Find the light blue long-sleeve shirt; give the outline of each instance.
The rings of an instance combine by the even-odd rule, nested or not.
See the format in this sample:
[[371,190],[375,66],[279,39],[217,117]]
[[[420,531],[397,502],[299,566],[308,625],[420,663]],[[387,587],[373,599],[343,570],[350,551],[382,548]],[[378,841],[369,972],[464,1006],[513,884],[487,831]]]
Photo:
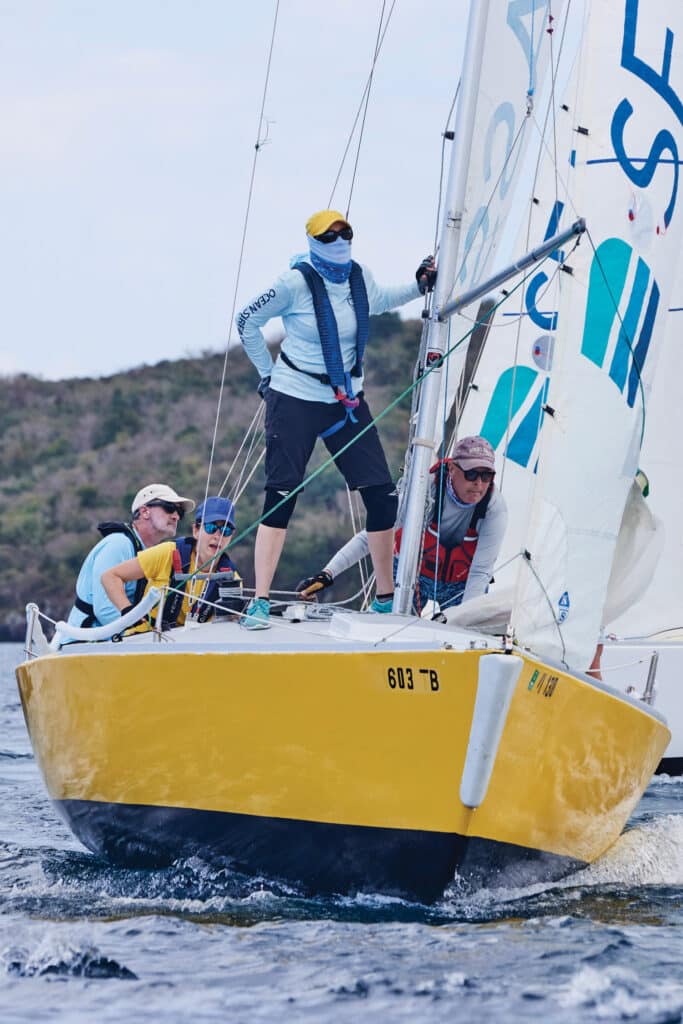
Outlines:
[[[123,533],[113,533],[104,537],[94,546],[86,557],[78,575],[76,586],[77,595],[84,601],[93,605],[96,619],[95,626],[105,625],[119,617],[120,613],[109,598],[101,582],[101,577],[104,572],[126,560],[133,558],[136,553],[131,539]],[[71,625],[80,627],[87,616],[73,605],[67,621]],[[137,581],[125,583],[125,592],[131,602],[134,597]]]
[[[281,350],[301,369],[318,374],[326,372],[311,293],[303,275],[298,271],[290,269],[276,279],[273,285],[248,303],[236,317],[238,333],[247,354],[262,378],[270,376],[272,389],[304,400],[331,403],[336,401],[331,387],[288,367],[279,357],[274,364],[261,329],[272,318],[282,316],[286,334]],[[348,282],[336,283],[325,280],[325,285],[337,323],[341,350],[346,372],[350,371],[356,362],[356,343],[357,325]],[[378,286],[370,271],[363,265],[362,270],[368,296],[370,315],[377,315],[403,305],[420,295],[417,283],[387,287]],[[363,377],[353,377],[352,381],[355,395],[363,388]],[[311,263],[307,254],[293,257],[291,264],[303,261]]]

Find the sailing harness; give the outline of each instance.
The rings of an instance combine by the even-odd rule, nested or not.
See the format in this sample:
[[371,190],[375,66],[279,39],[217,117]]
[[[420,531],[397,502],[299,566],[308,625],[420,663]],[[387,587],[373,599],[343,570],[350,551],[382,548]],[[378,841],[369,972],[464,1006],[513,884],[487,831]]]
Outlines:
[[338,327],[323,278],[310,264],[303,262],[296,263],[293,268],[302,274],[310,290],[326,369],[326,374],[319,374],[299,367],[281,350],[280,357],[289,368],[306,375],[333,389],[336,400],[344,406],[346,413],[345,417],[320,434],[323,439],[332,435],[344,427],[347,422],[358,423],[353,411],[359,406],[359,399],[354,397],[351,377],[361,377],[364,354],[369,334],[369,301],[361,267],[353,260],[348,281],[357,322],[355,363],[349,373],[345,371],[339,338]]
[[[467,580],[478,541],[477,523],[485,516],[493,492],[493,482],[489,487],[486,493],[474,508],[470,522],[462,541],[453,548],[448,548],[440,542],[440,524],[447,492],[446,473],[449,460],[440,460],[435,466],[431,467],[430,472],[439,472],[438,498],[434,503],[433,519],[423,532],[422,556],[418,572],[420,576],[449,583],[463,582]],[[396,530],[394,554],[399,554],[402,530]]]
[[[143,544],[135,531],[129,524],[115,521],[108,521],[98,524],[97,528],[103,538],[112,534],[121,533],[127,536],[133,545],[133,557],[143,549]],[[86,616],[81,624],[81,628],[92,628],[99,624],[95,612],[93,604],[82,599],[76,591],[74,606]],[[131,602],[133,606],[137,605],[142,598],[146,589],[147,581],[143,578],[136,582],[135,590]]]
[[[192,557],[196,544],[195,538],[187,536],[176,540],[176,549],[173,553],[172,568],[169,584],[170,589],[164,605],[162,629],[166,630],[175,626],[182,609],[185,594],[184,590],[186,582],[176,580],[176,574],[190,574]],[[190,608],[190,614],[194,614],[198,606],[197,620],[202,623],[207,621],[215,609],[205,602],[218,603],[221,581],[211,580],[201,596],[201,601],[195,600]],[[215,571],[227,573],[226,582],[233,580],[236,566],[225,552],[218,560]],[[240,599],[240,610],[243,603]]]

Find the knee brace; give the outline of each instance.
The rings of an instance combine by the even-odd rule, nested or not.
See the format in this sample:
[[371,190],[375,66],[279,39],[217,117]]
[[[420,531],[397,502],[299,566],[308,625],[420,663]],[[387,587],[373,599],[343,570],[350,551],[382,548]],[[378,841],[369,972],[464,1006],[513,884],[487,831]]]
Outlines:
[[287,501],[274,511],[270,511],[281,502],[290,492],[285,490],[282,491],[271,488],[266,488],[266,495],[264,503],[263,513],[265,517],[262,521],[264,525],[275,528],[286,529],[296,504],[298,493],[290,497]]
[[368,532],[379,532],[394,528],[398,507],[398,496],[396,486],[392,483],[377,485],[358,488],[367,511],[366,528]]

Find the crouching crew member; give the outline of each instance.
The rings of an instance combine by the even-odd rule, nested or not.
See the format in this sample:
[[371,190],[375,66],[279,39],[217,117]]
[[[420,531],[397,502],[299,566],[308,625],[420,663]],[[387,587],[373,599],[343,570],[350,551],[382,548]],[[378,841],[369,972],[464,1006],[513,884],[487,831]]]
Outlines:
[[[464,437],[457,442],[450,457],[431,467],[434,475],[432,509],[423,535],[422,556],[418,574],[419,607],[423,608],[428,600],[436,600],[441,608],[452,607],[487,591],[502,544],[507,523],[507,509],[503,496],[495,487],[495,454],[490,444],[482,436]],[[396,533],[395,554],[400,552],[401,530]]]
[[[482,436],[464,437],[457,442],[450,457],[433,466],[432,503],[423,537],[422,556],[418,572],[418,609],[423,608],[427,601],[436,599],[441,608],[452,607],[486,592],[501,548],[507,523],[507,509],[503,496],[495,487],[495,455],[489,443]],[[309,599],[332,584],[336,577],[368,553],[363,531],[350,540],[317,575],[299,583],[302,597]],[[401,532],[400,528],[396,531],[395,548],[396,561],[400,550]]]
[[240,578],[235,565],[225,551],[235,527],[234,504],[228,499],[216,496],[209,498],[196,509],[191,536],[183,537],[173,542],[165,542],[140,552],[136,556],[106,571],[102,577],[102,585],[121,616],[132,609],[124,589],[128,582],[145,579],[145,591],[152,587],[170,586],[175,589],[168,593],[164,605],[163,629],[183,624],[189,614],[203,622],[212,617],[216,609],[210,605],[220,603],[221,610],[240,612],[243,604],[241,597],[222,599],[221,592],[225,589],[219,580],[205,580],[192,577],[185,581],[176,581],[177,574],[199,574],[226,573],[226,583],[238,583]]

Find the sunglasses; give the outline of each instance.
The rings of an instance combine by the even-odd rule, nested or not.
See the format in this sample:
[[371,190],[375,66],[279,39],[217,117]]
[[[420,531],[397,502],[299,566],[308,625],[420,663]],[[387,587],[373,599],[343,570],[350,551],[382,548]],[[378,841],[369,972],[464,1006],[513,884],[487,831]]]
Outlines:
[[466,470],[454,463],[463,474],[463,475],[468,482],[474,482],[480,479],[485,483],[489,483],[495,478],[495,471],[484,469],[480,470],[474,469]]
[[147,507],[156,507],[160,508],[168,514],[177,513],[179,520],[182,520],[184,516],[184,509],[182,505],[158,499],[147,503]]
[[345,227],[338,230],[329,229],[314,238],[324,244],[329,244],[334,242],[340,237],[346,241],[351,241],[353,238],[353,231],[351,227]]
[[227,523],[214,522],[208,523],[204,522],[203,526],[204,530],[209,536],[219,531],[227,536],[232,533],[234,528]]

